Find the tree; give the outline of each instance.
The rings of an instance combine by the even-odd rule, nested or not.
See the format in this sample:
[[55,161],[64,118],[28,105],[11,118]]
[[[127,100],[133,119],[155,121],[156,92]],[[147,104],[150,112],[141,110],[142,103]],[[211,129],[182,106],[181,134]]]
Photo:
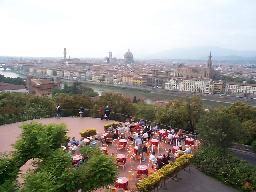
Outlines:
[[255,122],[251,120],[247,120],[247,121],[242,122],[242,128],[241,132],[242,131],[244,136],[243,141],[243,143],[247,144],[251,144],[255,139],[256,141],[256,122]]
[[204,146],[211,147],[219,147],[226,148],[228,147],[238,138],[239,134],[240,126],[241,128],[240,122],[231,115],[219,110],[214,110],[209,113],[207,113],[200,118],[197,127],[199,134]]
[[135,113],[136,118],[151,121],[153,122],[155,120],[155,116],[156,112],[157,111],[155,106],[147,104],[141,103],[134,103],[133,105],[134,107],[136,112]]
[[255,120],[256,114],[256,109],[246,103],[242,102],[236,102],[226,109],[227,113],[228,113],[236,117],[242,122],[248,120]]

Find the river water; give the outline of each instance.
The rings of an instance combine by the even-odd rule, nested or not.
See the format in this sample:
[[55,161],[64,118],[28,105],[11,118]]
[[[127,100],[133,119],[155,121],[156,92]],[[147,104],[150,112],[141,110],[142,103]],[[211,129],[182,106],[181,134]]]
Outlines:
[[23,77],[18,74],[7,69],[5,72],[3,68],[0,68],[0,74],[5,76],[6,77],[14,78],[21,77]]

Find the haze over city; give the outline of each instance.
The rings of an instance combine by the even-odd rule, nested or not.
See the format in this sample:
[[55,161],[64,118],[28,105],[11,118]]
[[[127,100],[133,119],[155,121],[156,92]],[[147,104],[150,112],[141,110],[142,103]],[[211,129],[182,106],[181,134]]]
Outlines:
[[35,1],[31,0],[17,1],[19,0],[1,0],[0,5],[0,21],[1,25],[0,38],[0,55],[5,56],[29,56],[52,57],[62,57],[62,53],[63,47],[67,47],[71,57],[104,57],[108,51],[112,51],[115,57],[122,57],[124,53],[130,48],[137,58],[150,56],[163,51],[179,48],[210,47],[218,47],[242,51],[254,51],[256,42],[256,15],[255,13],[256,1],[252,0],[212,0],[208,1],[202,0],[195,0],[191,1],[183,0],[156,1],[146,0],[134,1],[136,0],[123,0],[125,1],[111,0],[107,1],[101,0],[90,1],[42,0]]

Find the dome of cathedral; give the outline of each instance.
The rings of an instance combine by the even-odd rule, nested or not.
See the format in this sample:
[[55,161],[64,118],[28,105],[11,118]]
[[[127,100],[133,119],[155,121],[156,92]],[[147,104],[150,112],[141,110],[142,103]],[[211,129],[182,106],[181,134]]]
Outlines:
[[133,58],[133,55],[130,51],[129,49],[124,55],[125,60],[127,58]]

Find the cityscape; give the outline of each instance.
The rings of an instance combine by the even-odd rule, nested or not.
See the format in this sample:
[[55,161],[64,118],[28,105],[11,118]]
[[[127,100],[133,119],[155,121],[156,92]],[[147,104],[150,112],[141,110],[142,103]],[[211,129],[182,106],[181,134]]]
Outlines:
[[0,185],[0,192],[166,192],[239,192],[256,192],[256,16],[255,11],[256,1],[228,0],[164,0],[160,1],[148,0],[107,0],[83,1],[53,0],[2,0],[0,4]]

